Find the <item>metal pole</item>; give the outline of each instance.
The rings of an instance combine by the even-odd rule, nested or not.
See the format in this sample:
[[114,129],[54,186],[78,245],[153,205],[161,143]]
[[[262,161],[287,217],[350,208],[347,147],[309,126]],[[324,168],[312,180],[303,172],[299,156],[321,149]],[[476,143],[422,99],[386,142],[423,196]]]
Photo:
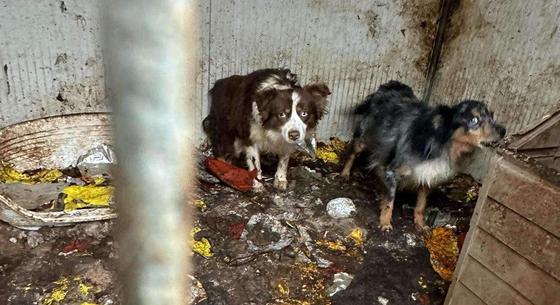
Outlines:
[[187,203],[193,172],[191,149],[194,138],[189,113],[194,111],[191,97],[194,80],[194,55],[197,48],[195,36],[196,18],[193,0],[108,0],[105,7],[105,65],[108,91],[114,113],[115,143],[118,158],[117,191],[116,197],[119,213],[118,239],[121,277],[125,304],[137,305],[184,304],[186,299],[188,257],[187,250],[188,228]]

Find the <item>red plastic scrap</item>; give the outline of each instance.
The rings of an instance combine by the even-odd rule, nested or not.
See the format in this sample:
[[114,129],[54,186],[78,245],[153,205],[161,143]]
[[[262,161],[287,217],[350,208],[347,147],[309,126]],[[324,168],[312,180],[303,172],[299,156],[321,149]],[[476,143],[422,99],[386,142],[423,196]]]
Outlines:
[[230,236],[235,239],[240,239],[242,233],[245,228],[245,223],[241,222],[242,223],[236,223],[229,225],[228,230]]
[[70,242],[65,246],[64,247],[62,251],[63,253],[67,253],[75,251],[79,252],[83,252],[89,249],[90,248],[90,244],[86,241],[82,240],[73,240]]
[[237,167],[229,163],[213,158],[206,158],[205,164],[209,171],[213,174],[224,183],[233,188],[240,191],[245,192],[252,190],[253,186],[253,182],[257,175],[257,170],[250,171]]

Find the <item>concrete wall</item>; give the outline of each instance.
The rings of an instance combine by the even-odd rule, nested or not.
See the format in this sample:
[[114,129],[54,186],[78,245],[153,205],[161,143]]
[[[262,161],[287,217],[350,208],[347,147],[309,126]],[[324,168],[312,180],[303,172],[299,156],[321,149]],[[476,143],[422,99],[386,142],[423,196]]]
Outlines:
[[25,120],[47,116],[70,113],[104,111],[108,109],[105,99],[100,33],[100,2],[88,0],[66,0],[62,1],[44,0],[0,0],[0,84],[0,127]]

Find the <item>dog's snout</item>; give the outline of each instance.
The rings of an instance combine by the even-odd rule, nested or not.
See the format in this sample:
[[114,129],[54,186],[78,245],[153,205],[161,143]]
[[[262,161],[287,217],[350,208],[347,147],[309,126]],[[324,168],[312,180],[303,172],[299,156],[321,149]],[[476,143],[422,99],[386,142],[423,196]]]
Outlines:
[[500,138],[504,138],[504,137],[506,133],[506,128],[505,128],[501,126],[497,126],[496,128],[500,136]]
[[296,130],[292,130],[290,131],[289,131],[288,135],[289,139],[294,141],[298,140],[300,136],[300,132]]

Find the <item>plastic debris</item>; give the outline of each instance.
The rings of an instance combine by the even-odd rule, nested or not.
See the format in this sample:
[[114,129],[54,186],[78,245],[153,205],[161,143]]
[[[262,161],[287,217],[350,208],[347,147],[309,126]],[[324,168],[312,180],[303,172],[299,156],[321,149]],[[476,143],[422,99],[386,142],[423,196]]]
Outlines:
[[344,272],[340,272],[335,274],[333,280],[333,284],[329,287],[328,287],[326,291],[329,296],[331,297],[337,293],[346,289],[351,283],[353,279],[353,275]]
[[377,300],[380,305],[386,305],[390,302],[389,301],[387,298],[380,296],[378,296]]
[[328,215],[334,218],[347,218],[352,216],[356,214],[356,209],[354,204],[352,200],[348,198],[337,198],[328,202],[326,207]]
[[192,250],[196,253],[206,258],[212,257],[213,256],[212,249],[210,242],[208,239],[203,237],[198,240],[194,239],[194,235],[202,230],[200,227],[196,226],[191,230],[192,246]]
[[245,192],[249,191],[253,189],[253,184],[254,180],[257,176],[257,170],[250,171],[240,168],[226,162],[213,158],[206,158],[205,164],[209,171],[213,173],[217,178],[229,186],[235,189],[240,191]]
[[355,228],[346,238],[352,240],[357,247],[362,247],[364,243],[364,238],[362,229],[358,228]]
[[317,143],[315,138],[310,138],[312,139],[301,140],[296,142],[295,145],[297,150],[305,153],[310,156],[313,160],[317,157],[316,155]]
[[82,208],[101,207],[108,207],[113,197],[114,191],[114,186],[84,185],[86,186],[71,185],[73,186],[68,186],[63,189],[62,193],[66,195],[64,199],[64,211],[71,211]]
[[0,183],[23,183],[27,184],[46,183],[56,182],[63,176],[62,172],[56,169],[43,169],[27,173],[25,172],[20,172],[16,170],[10,166],[3,165],[0,169]]
[[198,304],[206,300],[207,300],[207,294],[201,282],[193,276],[188,274],[188,278],[189,277],[191,282],[188,288],[188,297],[187,304],[191,304],[193,305]]
[[100,145],[91,149],[85,154],[79,157],[77,161],[76,166],[84,177],[89,177],[105,175],[111,175],[112,168],[116,163],[116,155],[111,145],[105,144]]
[[294,234],[275,217],[267,214],[259,213],[252,216],[247,223],[243,232],[241,235],[241,240],[245,240],[247,242],[249,250],[255,252],[264,252],[281,250],[291,244],[294,239]]
[[64,246],[62,251],[63,253],[78,252],[83,252],[87,251],[90,247],[91,246],[87,241],[81,240],[73,240]]
[[451,281],[458,257],[459,254],[458,241],[457,237],[452,229],[441,227],[432,229],[431,237],[424,237],[424,242],[430,254],[430,261],[434,270],[446,281]]

